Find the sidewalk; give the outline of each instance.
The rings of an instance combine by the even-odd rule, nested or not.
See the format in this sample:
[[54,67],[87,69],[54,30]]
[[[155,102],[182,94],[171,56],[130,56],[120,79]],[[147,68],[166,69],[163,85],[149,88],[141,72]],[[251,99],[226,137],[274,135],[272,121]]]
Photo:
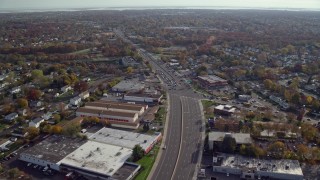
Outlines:
[[168,93],[167,94],[167,110],[165,126],[163,134],[162,142],[160,146],[159,153],[158,151],[157,157],[149,174],[147,180],[151,180],[152,177],[157,167],[159,162],[162,155],[163,150],[162,149],[163,144],[165,144],[167,131],[168,129],[169,119],[170,113],[169,109],[170,111],[170,97]]
[[205,118],[203,108],[201,101],[201,100],[198,101],[199,103],[201,113],[202,125],[202,136],[201,134],[202,138],[201,143],[200,150],[197,163],[195,170],[194,175],[192,179],[195,180],[197,180],[197,176],[201,166],[201,162],[202,158],[204,145],[205,135]]

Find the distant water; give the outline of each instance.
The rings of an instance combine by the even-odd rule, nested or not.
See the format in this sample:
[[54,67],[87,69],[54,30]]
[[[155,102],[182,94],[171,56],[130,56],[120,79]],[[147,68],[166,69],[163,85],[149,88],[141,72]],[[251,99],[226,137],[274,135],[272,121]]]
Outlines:
[[21,13],[42,12],[49,12],[68,11],[72,12],[75,11],[90,11],[111,10],[118,11],[133,10],[141,10],[162,9],[186,9],[190,10],[194,9],[217,10],[267,10],[288,11],[320,11],[320,8],[276,8],[246,7],[240,7],[218,6],[169,6],[155,6],[153,7],[108,7],[78,8],[65,8],[43,9],[1,9],[0,7],[0,13]]

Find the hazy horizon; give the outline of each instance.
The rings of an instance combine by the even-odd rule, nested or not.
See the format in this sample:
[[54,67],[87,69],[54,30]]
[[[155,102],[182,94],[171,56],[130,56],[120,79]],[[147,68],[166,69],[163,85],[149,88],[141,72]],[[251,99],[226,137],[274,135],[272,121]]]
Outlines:
[[121,8],[121,7],[126,8],[151,7],[157,8],[166,7],[197,7],[204,8],[217,7],[230,8],[234,9],[239,8],[275,9],[320,9],[320,0],[230,0],[222,2],[218,2],[211,0],[199,0],[195,2],[191,0],[175,0],[177,1],[167,0],[158,1],[152,0],[138,0],[134,1],[126,0],[72,0],[56,0],[53,2],[49,0],[0,0],[0,12],[7,11],[39,10],[62,9],[76,9],[83,8],[87,9],[94,8],[112,8],[116,7]]

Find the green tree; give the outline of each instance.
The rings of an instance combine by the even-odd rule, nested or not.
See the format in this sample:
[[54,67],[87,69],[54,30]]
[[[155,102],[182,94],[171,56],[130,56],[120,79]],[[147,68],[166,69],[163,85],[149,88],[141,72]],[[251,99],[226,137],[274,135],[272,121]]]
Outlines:
[[236,142],[235,138],[234,138],[231,136],[225,136],[222,142],[221,147],[222,152],[229,153],[234,153],[234,152],[236,148]]
[[144,123],[143,128],[144,132],[147,132],[150,128],[148,123]]
[[137,144],[137,145],[134,146],[132,154],[133,161],[136,161],[140,159],[144,156],[144,151],[141,146]]
[[74,137],[80,132],[81,128],[80,124],[75,124],[77,125],[71,124],[73,125],[68,125],[63,127],[62,132],[63,134],[67,136]]
[[8,170],[7,175],[8,179],[17,179],[20,175],[21,174],[23,173],[17,168],[13,168],[13,169]]
[[61,120],[61,116],[59,114],[55,114],[54,113],[53,118],[55,122],[55,123],[59,123]]
[[36,79],[40,78],[44,76],[43,73],[43,71],[41,70],[35,69],[37,70],[33,70],[31,73],[31,76],[33,80]]
[[47,124],[43,126],[41,130],[43,131],[41,132],[47,133],[51,133],[52,131],[52,126],[49,124]]

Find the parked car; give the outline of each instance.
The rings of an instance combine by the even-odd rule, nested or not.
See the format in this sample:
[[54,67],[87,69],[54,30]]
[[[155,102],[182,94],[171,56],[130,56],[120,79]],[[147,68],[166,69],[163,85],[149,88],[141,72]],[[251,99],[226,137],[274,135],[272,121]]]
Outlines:
[[30,167],[32,164],[33,163],[29,163],[28,162],[27,167]]
[[45,172],[49,169],[47,166],[45,167],[44,168],[42,171]]
[[36,164],[33,168],[36,169],[39,165]]

